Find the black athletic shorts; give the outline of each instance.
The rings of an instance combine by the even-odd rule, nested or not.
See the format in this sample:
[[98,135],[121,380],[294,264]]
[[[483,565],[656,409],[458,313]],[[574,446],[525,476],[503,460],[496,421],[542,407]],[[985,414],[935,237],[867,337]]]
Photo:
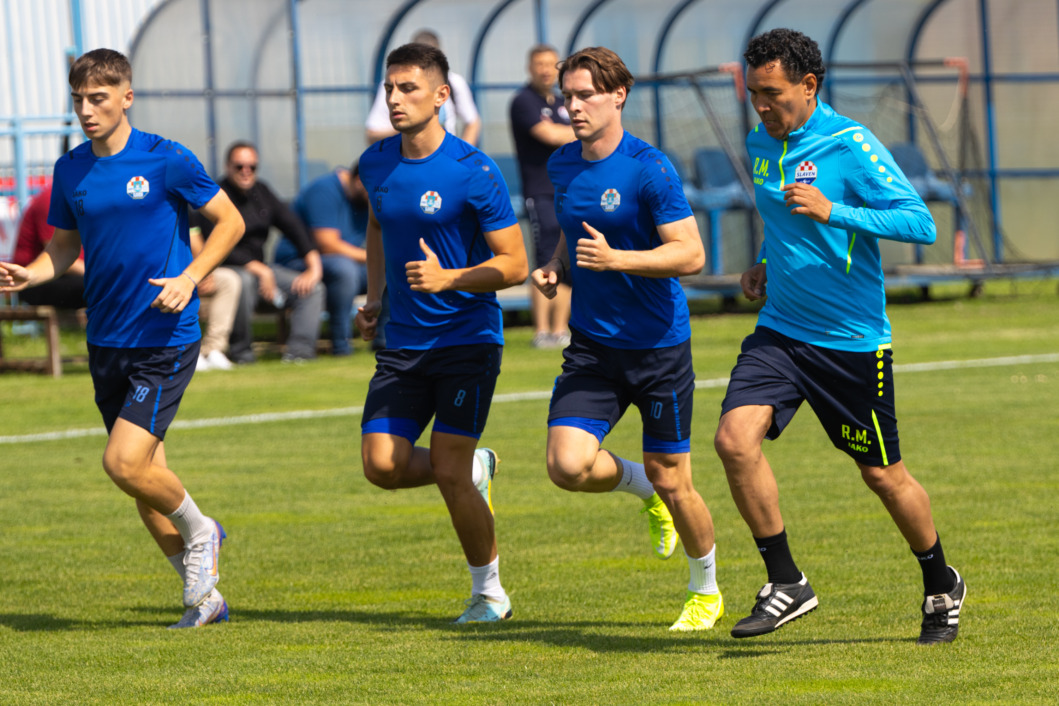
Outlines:
[[370,383],[362,419],[362,433],[385,433],[407,438],[414,444],[432,418],[436,417],[432,430],[439,432],[480,438],[485,426],[501,364],[502,346],[494,344],[460,345],[427,350],[389,349],[378,351],[376,371]]
[[562,374],[555,381],[548,418],[549,426],[573,426],[591,432],[601,441],[623,415],[630,404],[635,404],[640,412],[643,424],[643,452],[682,453],[689,451],[694,389],[694,374],[689,340],[672,347],[636,350],[619,349],[603,345],[572,328],[572,342],[563,352]]
[[722,415],[737,407],[751,405],[769,405],[773,407],[773,423],[766,435],[769,440],[778,438],[804,400],[809,403],[835,446],[863,465],[886,466],[901,460],[895,409],[892,368],[892,352],[889,345],[867,352],[853,352],[830,349],[797,341],[760,325],[743,343],[722,404]]
[[193,376],[200,349],[200,340],[193,343],[171,347],[129,348],[116,348],[88,345],[90,371],[95,390],[95,400],[109,435],[118,417],[138,425],[163,441],[166,432],[176,415],[182,397]]

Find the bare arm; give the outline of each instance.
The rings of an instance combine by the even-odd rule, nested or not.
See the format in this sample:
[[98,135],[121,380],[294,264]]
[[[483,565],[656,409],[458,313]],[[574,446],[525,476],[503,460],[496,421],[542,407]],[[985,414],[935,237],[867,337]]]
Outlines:
[[366,262],[366,250],[342,239],[340,231],[335,228],[313,228],[312,233],[321,254],[334,254],[343,255],[356,262],[362,263]]
[[195,281],[199,281],[219,265],[226,258],[245,231],[245,225],[241,215],[226,193],[221,189],[199,212],[208,218],[214,225],[209,237],[205,242],[202,249],[185,270]]
[[656,227],[662,243],[651,250],[616,250],[611,248],[602,233],[583,221],[582,225],[588,235],[578,240],[576,250],[576,265],[594,271],[615,271],[646,277],[674,277],[697,274],[705,265],[705,253],[694,216],[690,217]]
[[19,291],[48,281],[67,271],[79,257],[81,249],[79,231],[56,228],[51,240],[40,255],[25,267],[10,263],[0,263],[0,291],[7,292]]
[[565,237],[565,233],[560,231],[559,241],[552,257],[548,262],[534,270],[531,274],[531,280],[538,290],[549,299],[555,298],[558,285],[565,282],[569,285],[569,265]]
[[500,290],[524,282],[528,274],[528,262],[520,227],[516,224],[497,230],[484,233],[485,240],[494,254],[492,258],[472,267],[445,269],[441,268],[436,255],[432,252],[423,239],[420,239],[420,247],[426,259],[408,262],[405,268],[412,291],[435,293],[450,290],[473,292],[487,292]]
[[151,284],[161,287],[161,291],[150,306],[166,313],[177,313],[183,310],[191,300],[192,294],[198,283],[226,258],[243,234],[245,227],[242,217],[224,190],[219,190],[215,196],[199,210],[214,226],[201,251],[177,277],[148,279]]
[[530,128],[529,133],[537,141],[549,146],[558,147],[573,141],[575,138],[572,127],[543,119]]
[[766,264],[762,262],[756,264],[747,270],[741,275],[740,282],[741,287],[744,294],[749,301],[754,301],[762,298],[766,296],[766,289],[767,279]]
[[381,308],[381,302],[385,286],[385,270],[384,253],[381,235],[381,226],[375,217],[373,209],[369,209],[369,219],[366,231],[365,249],[366,253],[367,277],[366,304],[358,309],[355,319],[355,324],[365,341],[375,339],[377,331],[378,317]]
[[472,145],[477,145],[477,142],[480,135],[482,123],[480,119],[478,119],[466,124],[464,128],[461,136],[463,140]]
[[323,274],[321,257],[318,250],[314,249],[305,254],[303,260],[307,268],[293,280],[291,287],[293,292],[299,296],[307,296],[322,279]]

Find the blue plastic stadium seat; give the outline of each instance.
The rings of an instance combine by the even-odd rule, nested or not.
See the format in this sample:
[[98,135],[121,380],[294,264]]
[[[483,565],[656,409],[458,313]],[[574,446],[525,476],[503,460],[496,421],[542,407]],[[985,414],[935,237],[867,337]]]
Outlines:
[[894,160],[924,201],[942,201],[955,204],[957,199],[953,183],[938,178],[934,171],[929,167],[923,154],[916,144],[908,142],[894,144],[889,148]]
[[[962,231],[964,226],[955,185],[951,181],[940,179],[928,164],[922,152],[915,143],[905,142],[892,145],[889,149],[896,163],[924,202],[944,202],[952,205],[955,216],[955,230]],[[914,249],[916,262],[920,264],[923,260],[923,245],[916,245]],[[961,192],[965,198],[971,195],[971,185],[965,182],[961,186]]]
[[710,273],[718,275],[723,273],[722,234],[721,224],[723,213],[729,210],[752,209],[754,205],[751,196],[746,192],[728,155],[719,147],[697,149],[693,156],[695,178],[692,186],[685,180],[685,193],[692,208],[706,211],[709,223],[709,243]]

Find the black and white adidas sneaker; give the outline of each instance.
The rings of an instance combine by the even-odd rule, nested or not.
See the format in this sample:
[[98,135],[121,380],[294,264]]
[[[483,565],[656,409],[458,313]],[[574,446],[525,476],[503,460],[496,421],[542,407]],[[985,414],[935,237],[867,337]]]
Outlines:
[[952,590],[946,593],[925,597],[922,609],[923,617],[920,637],[916,640],[918,645],[931,645],[940,643],[951,642],[957,638],[959,616],[967,591],[966,585],[962,577],[951,565],[949,568],[955,576],[955,584]]
[[816,609],[818,605],[818,599],[803,573],[800,582],[786,584],[768,583],[758,593],[756,603],[750,615],[737,622],[731,631],[731,635],[736,638],[752,637],[770,633],[787,623]]

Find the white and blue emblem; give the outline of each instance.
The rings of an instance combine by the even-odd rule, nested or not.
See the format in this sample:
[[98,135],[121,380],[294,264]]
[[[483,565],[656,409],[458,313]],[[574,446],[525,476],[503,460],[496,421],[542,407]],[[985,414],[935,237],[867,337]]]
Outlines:
[[135,200],[140,200],[146,197],[150,190],[149,181],[141,176],[136,176],[129,180],[126,189],[128,195]]
[[427,191],[422,196],[420,200],[420,207],[423,212],[429,215],[436,213],[441,208],[442,202],[442,197],[435,191]]
[[814,163],[810,161],[803,161],[796,166],[795,179],[797,183],[811,184],[817,179],[817,169]]
[[619,192],[613,188],[608,188],[602,195],[600,204],[604,211],[609,213],[614,211],[621,205],[621,197]]

